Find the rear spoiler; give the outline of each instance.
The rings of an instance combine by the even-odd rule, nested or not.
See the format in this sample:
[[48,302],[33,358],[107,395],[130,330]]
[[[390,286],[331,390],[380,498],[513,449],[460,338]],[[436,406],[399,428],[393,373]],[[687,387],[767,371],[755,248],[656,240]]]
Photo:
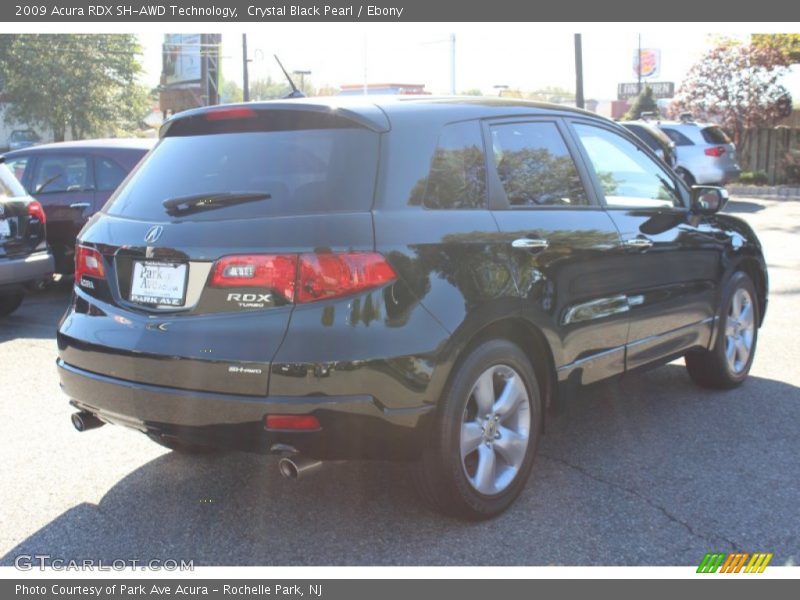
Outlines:
[[[230,104],[198,108],[181,112],[167,120],[159,130],[159,138],[168,137],[171,133],[181,135],[173,130],[182,130],[187,127],[191,128],[193,123],[234,121],[241,123],[253,118],[261,120],[272,114],[294,112],[299,118],[304,112],[313,121],[324,120],[328,122],[342,120],[350,123],[354,126],[368,129],[378,133],[390,131],[390,123],[385,113],[374,104],[366,103],[353,106],[342,106],[335,103],[328,104],[305,102],[296,99],[289,101],[276,101]],[[209,131],[209,133],[220,132],[218,127],[216,131]]]

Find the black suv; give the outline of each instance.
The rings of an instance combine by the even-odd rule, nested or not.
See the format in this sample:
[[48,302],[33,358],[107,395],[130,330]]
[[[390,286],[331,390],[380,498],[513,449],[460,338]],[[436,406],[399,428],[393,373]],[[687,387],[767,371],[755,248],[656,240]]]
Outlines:
[[41,287],[52,279],[54,262],[46,242],[46,216],[40,203],[29,196],[0,157],[0,318],[7,316],[18,308],[27,292]]
[[78,410],[72,421],[80,431],[111,422],[136,428],[167,447],[189,452],[212,447],[279,453],[282,474],[296,476],[326,459],[365,458],[418,459],[417,479],[423,495],[442,510],[472,518],[487,518],[507,508],[526,485],[548,410],[575,386],[685,356],[690,376],[701,385],[726,388],[741,384],[749,371],[767,301],[767,273],[759,242],[746,222],[718,212],[727,198],[720,188],[688,188],[640,140],[617,124],[583,111],[512,100],[416,97],[279,101],[198,109],[176,115],[162,127],[160,142],[79,235],[74,296],[58,332],[62,388]]

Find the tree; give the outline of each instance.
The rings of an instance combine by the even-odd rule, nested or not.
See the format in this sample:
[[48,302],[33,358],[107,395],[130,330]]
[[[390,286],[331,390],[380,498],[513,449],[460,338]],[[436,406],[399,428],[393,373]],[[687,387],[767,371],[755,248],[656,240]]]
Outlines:
[[531,100],[559,104],[574,103],[576,99],[575,91],[557,86],[546,86],[546,87],[538,89],[526,94],[525,97]]
[[791,112],[791,94],[780,82],[787,71],[788,61],[784,52],[774,46],[738,45],[722,45],[706,53],[698,63],[693,66],[682,83],[671,108],[673,115],[688,111],[697,118],[719,123],[732,134],[737,145],[741,141],[745,129],[774,126],[776,122]]
[[13,122],[50,129],[56,141],[62,141],[68,131],[75,140],[94,135],[116,135],[140,129],[150,101],[147,89],[137,82],[142,69],[138,59],[141,49],[134,34],[61,34],[57,35],[11,35],[2,43],[2,77],[4,81],[4,99],[9,103],[6,118]]
[[483,96],[483,95],[482,91],[478,88],[471,88],[461,92],[461,95],[468,96]]
[[788,61],[792,63],[800,63],[800,34],[794,33],[792,34],[751,34],[752,44],[758,47],[775,47],[782,51],[786,56]]
[[242,102],[243,100],[243,90],[234,80],[223,80],[220,82],[219,91],[220,103],[224,104]]
[[635,98],[630,108],[624,116],[622,120],[636,120],[640,119],[643,113],[659,113],[659,109],[656,100],[653,96],[652,88],[645,86],[641,93]]

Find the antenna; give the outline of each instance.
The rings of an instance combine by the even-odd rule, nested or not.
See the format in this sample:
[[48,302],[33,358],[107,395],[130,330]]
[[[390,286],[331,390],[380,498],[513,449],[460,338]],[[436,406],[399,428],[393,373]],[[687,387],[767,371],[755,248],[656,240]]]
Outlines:
[[302,98],[306,96],[302,91],[297,88],[291,77],[284,67],[276,54],[273,55],[273,56],[283,72],[289,84],[293,91],[284,98]]

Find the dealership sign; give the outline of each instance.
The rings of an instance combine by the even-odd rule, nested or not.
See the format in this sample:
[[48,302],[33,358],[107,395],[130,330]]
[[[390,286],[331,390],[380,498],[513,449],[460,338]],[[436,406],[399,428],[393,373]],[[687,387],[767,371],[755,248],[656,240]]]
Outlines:
[[661,59],[660,50],[651,48],[643,48],[634,50],[633,57],[633,73],[637,78],[646,79],[655,78],[660,75]]
[[[674,97],[675,87],[674,82],[642,82],[641,87],[642,92],[647,87],[651,88],[653,92],[653,97],[657,99],[670,98]],[[629,83],[618,83],[618,100],[624,100],[634,98],[639,95],[639,85],[636,81]]]
[[202,80],[201,34],[165,34],[163,48],[163,66],[164,82],[167,86],[194,82],[198,82]]

